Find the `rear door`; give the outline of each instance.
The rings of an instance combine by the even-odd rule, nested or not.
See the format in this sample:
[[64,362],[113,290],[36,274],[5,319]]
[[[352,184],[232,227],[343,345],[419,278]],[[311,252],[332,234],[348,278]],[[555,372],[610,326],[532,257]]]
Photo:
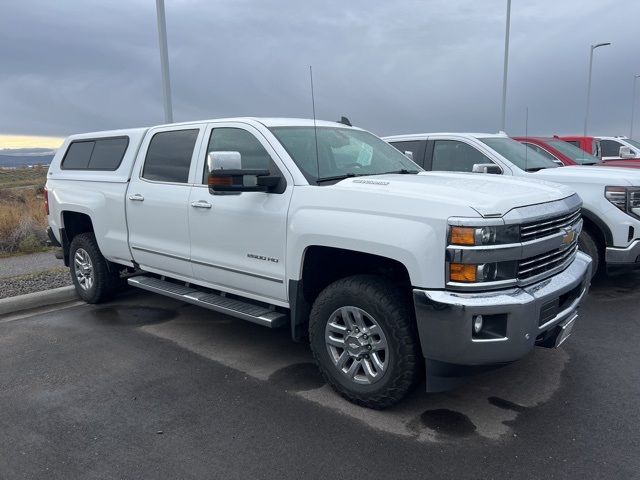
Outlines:
[[142,269],[178,278],[190,279],[194,274],[190,261],[189,198],[195,175],[195,160],[204,129],[204,124],[191,125],[182,126],[162,127],[150,131],[141,147],[140,153],[133,171],[126,197],[126,207],[129,236],[129,244],[132,256]]

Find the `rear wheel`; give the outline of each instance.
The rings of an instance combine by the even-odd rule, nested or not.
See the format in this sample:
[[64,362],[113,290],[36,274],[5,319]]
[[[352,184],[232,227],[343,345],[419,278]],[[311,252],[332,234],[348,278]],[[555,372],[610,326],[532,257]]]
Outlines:
[[588,255],[592,258],[592,278],[602,271],[600,248],[594,236],[587,230],[583,230],[580,234],[578,241],[578,246],[580,250]]
[[69,266],[73,283],[79,296],[88,303],[99,303],[110,299],[122,283],[117,266],[107,261],[100,252],[94,234],[87,232],[75,236],[70,244],[69,257]]
[[320,293],[312,308],[309,327],[311,349],[322,373],[327,381],[334,389],[351,402],[371,408],[380,409],[391,406],[403,399],[415,385],[419,378],[422,362],[411,304],[402,291],[381,277],[370,275],[358,275],[339,280],[331,284]]

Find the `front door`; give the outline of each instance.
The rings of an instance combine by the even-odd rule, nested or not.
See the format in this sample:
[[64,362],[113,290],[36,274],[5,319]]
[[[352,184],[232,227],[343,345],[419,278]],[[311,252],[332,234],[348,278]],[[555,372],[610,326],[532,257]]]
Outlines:
[[[290,176],[262,133],[250,125],[231,122],[210,125],[206,130],[198,162],[199,185],[194,185],[189,200],[189,220],[191,240],[191,258],[195,279],[213,288],[283,305],[287,300],[287,286],[285,282],[285,267],[287,214],[293,186]],[[211,151],[234,151],[240,153],[243,169],[269,169],[271,173],[283,176],[281,193],[244,192],[239,194],[225,194],[211,195],[206,184],[208,172],[206,157]]]
[[140,150],[142,158],[137,159],[126,196],[126,208],[130,247],[132,256],[142,269],[179,278],[190,279],[193,274],[189,256],[190,247],[189,226],[189,198],[195,173],[196,148],[204,129],[204,125],[191,125],[182,127],[164,127],[150,132]]

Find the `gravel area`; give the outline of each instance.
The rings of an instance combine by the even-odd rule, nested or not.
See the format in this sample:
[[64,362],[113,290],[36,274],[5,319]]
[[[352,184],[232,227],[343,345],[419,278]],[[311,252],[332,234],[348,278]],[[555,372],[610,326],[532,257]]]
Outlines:
[[56,267],[63,267],[63,260],[56,259],[53,251],[48,251],[39,253],[23,255],[17,255],[5,258],[0,258],[0,279],[40,272]]
[[0,299],[20,295],[71,285],[72,283],[68,269],[64,267],[56,267],[41,272],[9,277],[4,277],[0,278]]

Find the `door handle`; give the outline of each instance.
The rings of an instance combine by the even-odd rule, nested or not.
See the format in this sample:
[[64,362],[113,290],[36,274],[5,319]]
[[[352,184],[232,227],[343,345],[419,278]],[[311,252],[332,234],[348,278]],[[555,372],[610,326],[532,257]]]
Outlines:
[[212,206],[209,202],[201,200],[199,201],[197,201],[191,202],[191,206],[195,208],[201,208],[210,209]]
[[144,199],[143,195],[139,194],[133,194],[128,196],[128,199],[132,201],[144,201]]

